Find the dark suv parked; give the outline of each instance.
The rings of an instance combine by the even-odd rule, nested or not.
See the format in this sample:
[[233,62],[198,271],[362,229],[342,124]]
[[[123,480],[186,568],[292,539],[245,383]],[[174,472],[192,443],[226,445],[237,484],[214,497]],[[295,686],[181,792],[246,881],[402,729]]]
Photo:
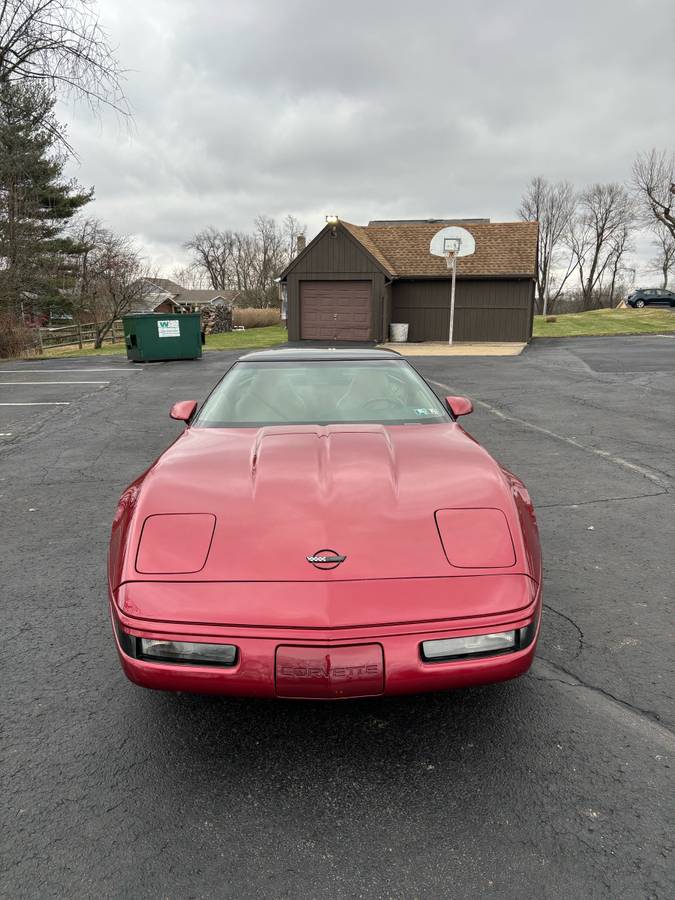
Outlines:
[[665,289],[651,288],[653,289],[638,289],[634,291],[627,297],[626,301],[632,308],[641,308],[651,304],[668,304],[675,307],[675,292]]

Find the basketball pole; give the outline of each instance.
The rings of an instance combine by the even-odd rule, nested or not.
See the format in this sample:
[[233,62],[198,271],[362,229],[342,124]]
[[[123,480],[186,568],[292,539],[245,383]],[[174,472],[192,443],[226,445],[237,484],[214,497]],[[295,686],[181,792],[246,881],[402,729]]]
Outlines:
[[453,342],[454,321],[455,303],[455,292],[456,270],[456,259],[457,255],[456,251],[450,251],[451,253],[452,264],[451,287],[450,310],[449,341],[449,345],[452,346]]
[[452,346],[454,338],[454,327],[457,257],[470,256],[475,252],[475,241],[473,235],[465,229],[460,227],[449,227],[442,229],[432,237],[429,250],[431,255],[445,258],[447,270],[451,272],[450,309],[448,343]]

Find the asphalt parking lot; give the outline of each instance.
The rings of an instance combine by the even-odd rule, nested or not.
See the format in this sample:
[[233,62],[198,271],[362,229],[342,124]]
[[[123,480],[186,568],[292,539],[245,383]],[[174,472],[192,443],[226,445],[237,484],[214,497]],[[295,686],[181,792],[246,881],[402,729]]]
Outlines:
[[2,557],[2,838],[0,893],[3,897],[187,897],[436,898],[497,897],[672,898],[675,891],[671,845],[675,826],[672,801],[673,701],[672,609],[674,596],[675,336],[538,341],[519,358],[418,358],[413,361],[440,393],[466,393],[477,405],[466,426],[501,462],[524,478],[537,505],[545,558],[545,620],[538,661],[520,681],[451,694],[327,704],[210,699],[145,692],[123,679],[115,654],[106,611],[105,557],[110,524],[119,492],[155,458],[181,429],[166,413],[176,399],[202,398],[236,354],[208,352],[201,361],[135,366],[115,357],[0,364],[0,493]]

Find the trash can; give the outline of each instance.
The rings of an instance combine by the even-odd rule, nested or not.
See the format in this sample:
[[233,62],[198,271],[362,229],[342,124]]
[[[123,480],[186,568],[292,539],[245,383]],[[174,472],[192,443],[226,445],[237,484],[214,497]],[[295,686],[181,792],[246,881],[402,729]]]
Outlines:
[[128,359],[138,362],[160,361],[199,358],[202,354],[201,318],[199,313],[183,314],[132,314],[122,317]]
[[390,342],[407,342],[408,337],[409,323],[390,323]]

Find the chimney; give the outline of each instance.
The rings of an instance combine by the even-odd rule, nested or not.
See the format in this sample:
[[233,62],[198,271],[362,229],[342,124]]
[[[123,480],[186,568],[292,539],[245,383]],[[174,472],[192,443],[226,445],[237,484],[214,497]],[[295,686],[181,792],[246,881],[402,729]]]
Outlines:
[[296,253],[299,254],[305,249],[306,245],[306,239],[304,234],[298,234],[296,237]]

